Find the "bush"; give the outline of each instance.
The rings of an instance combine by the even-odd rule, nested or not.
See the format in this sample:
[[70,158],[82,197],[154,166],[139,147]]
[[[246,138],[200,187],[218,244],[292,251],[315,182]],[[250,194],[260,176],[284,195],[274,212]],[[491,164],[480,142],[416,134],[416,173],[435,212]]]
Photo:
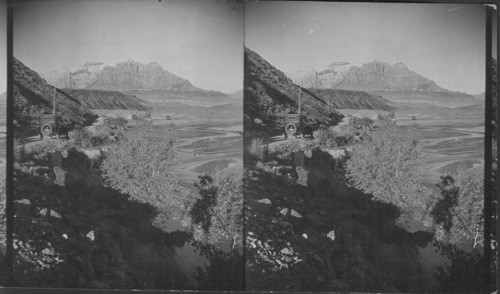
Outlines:
[[242,242],[242,216],[243,198],[241,180],[237,176],[233,174],[223,177],[216,176],[215,179],[206,174],[199,176],[199,182],[194,184],[198,189],[201,198],[196,200],[190,209],[189,213],[193,224],[198,225],[195,229],[194,236],[195,240],[200,241],[205,241],[211,244],[229,241],[230,248],[233,249]]
[[137,127],[135,131],[126,133],[124,141],[112,148],[109,154],[104,160],[101,167],[105,178],[109,186],[129,195],[130,199],[143,203],[147,203],[152,205],[157,208],[173,206],[182,204],[182,196],[174,175],[178,162],[176,150],[176,141],[172,126],[167,127],[160,136],[154,133],[151,122],[147,121],[142,121]]
[[372,135],[368,140],[366,140],[355,149],[351,157],[347,162],[346,171],[351,185],[360,190],[373,196],[376,200],[387,203],[390,203],[404,210],[408,208],[427,208],[430,193],[428,189],[421,184],[421,166],[423,162],[421,155],[417,150],[418,140],[414,135],[415,131],[415,127],[413,127],[408,136],[403,139],[396,137],[396,123],[388,122],[383,125],[380,133]]
[[362,118],[357,117],[353,117],[353,122],[351,122],[355,125],[366,126],[372,125],[374,122],[375,121],[367,117],[360,117]]
[[339,132],[335,130],[329,129],[320,129],[317,133],[317,138],[320,145],[321,146],[328,148],[341,147],[352,144],[355,140],[355,134],[348,130],[343,129]]
[[128,124],[128,120],[122,117],[120,117],[114,118],[110,117],[108,118],[107,119],[107,124],[112,125],[114,125],[122,127]]
[[441,182],[436,185],[440,190],[442,197],[435,205],[431,212],[436,224],[441,225],[438,229],[438,235],[441,239],[445,238],[455,243],[465,240],[472,240],[472,249],[483,243],[484,227],[484,222],[483,209],[484,203],[483,199],[484,195],[483,178],[481,171],[477,170],[471,170],[466,172],[459,172],[456,180],[452,175],[441,176]]

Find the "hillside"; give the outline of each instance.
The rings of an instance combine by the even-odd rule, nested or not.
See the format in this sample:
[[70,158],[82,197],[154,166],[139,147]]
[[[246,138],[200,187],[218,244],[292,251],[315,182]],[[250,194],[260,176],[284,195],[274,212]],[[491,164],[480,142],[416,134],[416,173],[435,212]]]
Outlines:
[[62,89],[71,96],[75,98],[88,109],[117,109],[138,110],[145,111],[150,110],[146,102],[132,95],[126,95],[120,92],[116,91],[95,90],[79,89],[67,89]]
[[128,95],[132,95],[151,103],[167,103],[178,102],[190,105],[204,106],[207,107],[234,102],[234,99],[226,94],[216,91],[195,90],[183,91],[168,89],[147,89],[145,90],[133,90],[123,91],[124,94]]
[[371,95],[366,92],[362,91],[339,90],[329,89],[317,89],[312,88],[307,89],[324,100],[328,103],[330,107],[337,109],[365,109],[382,110],[391,111],[396,109],[391,102],[385,99],[380,96],[375,96]]
[[[52,112],[54,87],[50,85],[37,73],[26,66],[14,57],[14,69],[13,73],[14,87],[14,106],[16,131],[25,134],[34,134],[38,132],[39,115]],[[62,125],[66,125],[70,127],[77,125],[89,125],[95,120],[97,116],[88,110],[77,100],[58,88],[55,88],[57,107],[57,113],[59,121]]]
[[474,96],[464,93],[450,91],[439,86],[433,81],[411,70],[404,63],[397,63],[393,65],[379,61],[374,61],[358,67],[345,62],[341,63],[333,63],[324,69],[303,71],[291,74],[295,82],[315,88],[338,89],[360,91],[365,91],[373,95],[379,95],[386,99],[396,102],[419,103],[425,103],[443,106],[456,107],[483,103]]
[[283,115],[287,113],[297,113],[298,109],[299,96],[301,97],[302,107],[302,111],[308,126],[315,128],[321,125],[333,125],[339,122],[343,116],[328,105],[326,101],[316,96],[308,90],[300,87],[295,84],[281,71],[277,69],[252,50],[245,48],[245,63],[244,94],[245,98],[244,105],[245,118],[244,116],[245,129],[252,130],[259,130],[268,133],[277,133],[281,132],[284,126]]

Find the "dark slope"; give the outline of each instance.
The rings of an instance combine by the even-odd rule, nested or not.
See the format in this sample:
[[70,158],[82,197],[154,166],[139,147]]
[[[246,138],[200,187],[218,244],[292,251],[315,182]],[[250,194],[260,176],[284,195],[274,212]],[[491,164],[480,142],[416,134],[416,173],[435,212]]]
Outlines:
[[133,90],[123,91],[124,94],[138,97],[148,102],[159,103],[165,103],[178,102],[188,104],[193,104],[206,106],[210,106],[224,104],[234,102],[234,99],[226,94],[216,91],[194,90],[185,91],[166,89],[150,89],[148,90]]
[[310,91],[327,102],[330,107],[337,109],[363,109],[382,110],[391,111],[396,109],[389,100],[385,99],[380,96],[375,96],[371,95],[366,92],[362,91],[339,90],[327,89],[318,89],[310,88],[309,91]]
[[120,92],[116,91],[95,90],[79,89],[62,89],[71,96],[75,98],[88,109],[117,109],[138,110],[145,111],[149,110],[146,102],[132,95],[126,95]]
[[333,125],[339,122],[343,116],[328,105],[326,101],[316,96],[306,89],[300,87],[295,84],[281,71],[277,69],[252,50],[245,48],[244,98],[244,117],[245,129],[263,131],[268,134],[281,132],[283,127],[283,114],[288,113],[297,113],[299,98],[299,94],[302,102],[302,113],[305,118],[306,124],[314,128],[324,125]]
[[[39,115],[52,112],[54,87],[50,85],[35,72],[14,57],[14,70],[13,74],[14,82],[14,104],[16,131],[25,134],[34,134],[38,132],[38,127]],[[55,88],[56,96],[57,110],[56,110],[58,118],[60,124],[65,125],[71,128],[77,125],[89,125],[98,117],[86,108],[77,100],[58,88]]]

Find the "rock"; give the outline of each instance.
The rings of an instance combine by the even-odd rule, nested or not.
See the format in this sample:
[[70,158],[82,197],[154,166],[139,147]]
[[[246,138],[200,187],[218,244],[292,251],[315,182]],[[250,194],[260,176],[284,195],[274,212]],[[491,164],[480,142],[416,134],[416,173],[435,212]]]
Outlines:
[[55,252],[53,248],[44,248],[41,253],[45,255],[55,255]]
[[44,208],[40,210],[39,213],[40,215],[45,216],[46,216],[48,211],[47,208]]
[[24,214],[29,213],[31,203],[30,200],[26,199],[23,199],[16,201],[16,209],[19,213],[23,213]]
[[62,217],[59,213],[53,210],[50,211],[50,216],[52,217],[61,219]]
[[282,254],[289,255],[293,255],[294,253],[293,249],[291,248],[286,247],[284,248],[280,251]]
[[65,184],[65,172],[59,167],[54,167],[53,169],[56,176],[56,179],[54,180],[54,184],[61,186],[64,186]]
[[302,215],[296,211],[292,209],[291,212],[291,216],[293,216],[297,218],[302,218]]
[[335,234],[334,230],[332,230],[327,234],[327,238],[328,238],[332,241],[336,240],[335,239]]
[[86,234],[86,237],[92,241],[94,241],[95,237],[93,229],[91,232],[90,230],[90,232]]
[[303,235],[302,233],[302,237],[305,239],[308,239],[308,235],[305,233]]
[[305,186],[307,186],[308,179],[308,175],[307,171],[304,167],[300,166],[296,167],[296,169],[298,176],[299,176],[297,180],[297,184]]
[[[302,218],[302,215],[296,211],[292,209],[290,213],[290,215],[295,217],[298,218]],[[287,216],[288,212],[288,208],[285,208],[280,211],[280,215]]]
[[261,199],[256,202],[258,202],[262,204],[266,204],[270,205],[272,204],[270,200],[266,198],[262,199]]

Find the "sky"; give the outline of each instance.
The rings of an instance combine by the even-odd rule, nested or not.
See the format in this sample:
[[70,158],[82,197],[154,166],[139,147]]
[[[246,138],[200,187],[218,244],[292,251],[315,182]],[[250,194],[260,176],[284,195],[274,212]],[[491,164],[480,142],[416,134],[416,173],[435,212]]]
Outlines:
[[74,70],[88,62],[98,61],[113,65],[130,59],[142,63],[157,62],[164,69],[190,81],[194,85],[203,89],[221,91],[229,94],[243,88],[243,79],[244,6],[241,1],[213,1],[127,0],[115,1],[107,0],[47,1],[21,3],[14,6],[14,56],[30,68],[40,73],[66,69]]
[[392,64],[403,62],[410,69],[432,80],[445,89],[476,94],[484,92],[485,82],[485,14],[483,5],[445,4],[380,3],[285,2],[247,2],[245,9],[245,46],[256,52],[273,65],[286,73],[329,65],[333,62],[348,62],[352,64],[359,65],[377,60]]

